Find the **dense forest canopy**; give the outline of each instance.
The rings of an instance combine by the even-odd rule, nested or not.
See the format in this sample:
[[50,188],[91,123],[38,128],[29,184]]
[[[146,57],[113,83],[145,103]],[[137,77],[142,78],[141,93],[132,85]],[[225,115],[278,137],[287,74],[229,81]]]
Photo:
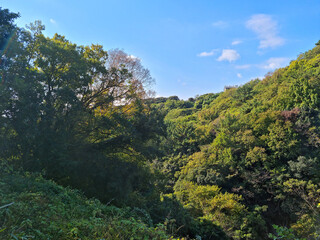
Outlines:
[[[320,235],[320,171],[320,40],[312,50],[300,55],[287,66],[267,75],[263,80],[255,79],[239,87],[231,88],[216,94],[210,93],[181,101],[177,96],[154,98],[151,87],[154,80],[139,59],[117,49],[106,51],[101,45],[81,46],[71,42],[64,36],[56,34],[51,38],[43,34],[44,27],[39,20],[23,29],[13,24],[18,15],[0,7],[0,167],[0,216],[0,233],[1,239],[190,239],[318,239]],[[64,187],[69,187],[83,191],[84,195]]]

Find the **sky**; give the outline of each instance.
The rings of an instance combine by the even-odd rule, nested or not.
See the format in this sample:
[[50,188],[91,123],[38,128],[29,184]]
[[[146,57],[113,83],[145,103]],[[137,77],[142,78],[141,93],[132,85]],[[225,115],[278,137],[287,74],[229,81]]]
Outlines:
[[265,74],[278,68],[286,66],[300,54],[314,47],[315,43],[320,40],[320,0],[270,0],[266,1],[238,0],[127,0],[0,0],[0,7],[8,9],[13,12],[19,12],[21,16],[16,22],[18,26],[22,27],[36,20],[41,20],[46,27],[44,34],[51,37],[57,32],[73,42],[81,45],[102,44],[106,50],[117,48],[122,49],[130,55],[140,58],[143,66],[149,69],[156,82],[153,88],[158,96],[166,97],[176,95],[183,99],[207,93],[215,93],[223,91],[224,86],[243,84],[255,78],[263,78]]

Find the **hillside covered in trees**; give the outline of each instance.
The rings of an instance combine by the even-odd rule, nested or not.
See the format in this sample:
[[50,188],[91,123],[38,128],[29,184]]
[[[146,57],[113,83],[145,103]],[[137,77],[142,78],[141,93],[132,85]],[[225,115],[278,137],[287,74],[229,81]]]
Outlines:
[[320,239],[320,40],[311,50],[301,54],[287,66],[267,75],[263,80],[255,79],[239,87],[231,88],[219,93],[210,93],[183,101],[175,96],[164,98],[153,98],[151,86],[154,81],[148,70],[142,66],[140,60],[118,49],[107,51],[100,45],[82,46],[72,43],[65,37],[57,34],[51,38],[43,35],[44,26],[38,20],[27,29],[18,28],[13,22],[20,16],[0,7],[0,217],[0,239]]

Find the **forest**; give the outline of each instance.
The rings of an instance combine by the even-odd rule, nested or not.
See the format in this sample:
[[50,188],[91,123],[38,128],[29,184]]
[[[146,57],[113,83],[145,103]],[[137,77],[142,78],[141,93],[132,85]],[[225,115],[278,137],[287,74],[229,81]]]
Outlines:
[[24,28],[17,27],[15,22],[20,15],[0,7],[0,239],[13,239],[17,240],[42,239],[82,240],[87,239],[235,239],[267,239],[312,240],[320,237],[320,41],[316,43],[313,49],[301,54],[286,67],[278,69],[266,75],[262,80],[254,79],[241,86],[231,88],[219,93],[210,93],[183,100],[176,96],[166,97],[154,97],[152,86],[154,80],[148,69],[143,66],[140,60],[119,49],[106,50],[100,45],[82,46],[71,42],[64,36],[57,34],[50,38],[43,34],[44,26],[39,20]]

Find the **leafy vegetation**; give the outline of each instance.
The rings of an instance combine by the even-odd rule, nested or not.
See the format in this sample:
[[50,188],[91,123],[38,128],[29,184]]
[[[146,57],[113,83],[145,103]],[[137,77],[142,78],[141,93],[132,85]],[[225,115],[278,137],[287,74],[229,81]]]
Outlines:
[[[33,237],[37,239],[167,239],[171,237],[190,239],[317,239],[320,235],[320,190],[319,157],[320,137],[320,46],[318,42],[314,48],[300,55],[286,67],[269,74],[262,80],[257,79],[217,94],[210,93],[183,101],[176,96],[165,98],[153,98],[148,88],[153,81],[148,70],[142,66],[139,59],[133,57],[120,50],[105,51],[101,45],[78,46],[57,33],[52,39],[43,35],[44,26],[39,22],[30,25],[28,31],[14,26],[14,20],[18,15],[0,8],[0,33],[3,40],[0,44],[1,57],[0,68],[0,159],[2,164],[0,186],[1,206],[14,202],[10,207],[0,208],[1,219],[0,234],[10,239],[27,239]],[[84,192],[84,196],[71,188]],[[100,200],[89,200],[85,197],[95,198]]]
[[153,226],[149,215],[141,209],[119,208],[112,206],[103,205],[97,199],[87,199],[77,191],[61,187],[51,181],[44,180],[41,176],[27,173],[23,176],[11,171],[6,168],[1,168],[1,174],[0,187],[1,204],[10,203],[14,203],[6,208],[0,209],[1,219],[1,229],[0,238],[5,239],[108,239],[169,239],[169,237],[165,232],[165,226],[161,225]]

